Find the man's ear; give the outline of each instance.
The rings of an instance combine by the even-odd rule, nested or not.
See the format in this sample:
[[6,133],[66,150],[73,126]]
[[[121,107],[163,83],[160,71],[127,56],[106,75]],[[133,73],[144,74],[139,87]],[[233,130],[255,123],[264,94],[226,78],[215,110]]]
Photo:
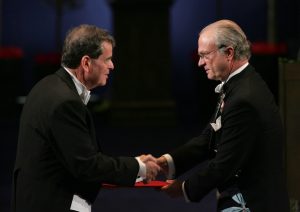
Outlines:
[[88,56],[86,55],[82,57],[81,60],[81,65],[84,71],[85,72],[89,72],[90,70],[91,62],[91,58]]
[[226,55],[228,59],[233,59],[234,57],[234,48],[230,46],[226,47],[226,49],[224,51],[224,52]]

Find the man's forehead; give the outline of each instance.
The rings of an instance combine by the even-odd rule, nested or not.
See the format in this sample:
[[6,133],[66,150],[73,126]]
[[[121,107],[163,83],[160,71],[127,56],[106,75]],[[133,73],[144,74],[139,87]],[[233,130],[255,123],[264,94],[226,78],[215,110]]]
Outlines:
[[198,45],[198,52],[201,51],[205,51],[209,49],[214,47],[215,45],[212,41],[211,39],[201,39],[199,36]]

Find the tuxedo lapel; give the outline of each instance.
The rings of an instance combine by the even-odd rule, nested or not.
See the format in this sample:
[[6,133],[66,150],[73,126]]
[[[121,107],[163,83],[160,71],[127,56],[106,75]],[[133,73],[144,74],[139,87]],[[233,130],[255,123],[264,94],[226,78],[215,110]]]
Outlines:
[[224,103],[223,100],[224,102],[225,93],[223,91],[223,89],[222,89],[219,95],[218,100],[215,111],[213,118],[213,120],[211,121],[215,122],[220,115],[221,115],[223,103]]
[[210,153],[209,153],[211,157],[214,157],[216,152],[216,135],[217,131],[221,129],[222,125],[221,124],[221,115],[224,103],[224,100],[225,94],[222,88],[219,94],[218,100],[214,114],[211,121],[210,126],[211,131],[210,134],[210,138],[209,145]]

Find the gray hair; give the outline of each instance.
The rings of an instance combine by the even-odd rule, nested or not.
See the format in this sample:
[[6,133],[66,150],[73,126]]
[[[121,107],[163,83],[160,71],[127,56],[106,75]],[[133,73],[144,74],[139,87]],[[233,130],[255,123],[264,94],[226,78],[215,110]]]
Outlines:
[[234,22],[229,20],[220,20],[209,25],[203,29],[200,33],[200,34],[204,32],[206,29],[211,28],[215,31],[215,45],[219,48],[221,52],[226,50],[224,47],[232,47],[234,50],[234,59],[238,60],[245,59],[250,59],[251,55],[251,45],[242,29]]

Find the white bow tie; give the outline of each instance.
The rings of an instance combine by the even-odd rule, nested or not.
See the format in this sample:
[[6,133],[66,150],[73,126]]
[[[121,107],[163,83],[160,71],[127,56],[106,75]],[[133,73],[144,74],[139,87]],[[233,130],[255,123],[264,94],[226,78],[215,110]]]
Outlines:
[[222,82],[216,86],[215,89],[216,94],[217,93],[221,93],[222,87],[223,89],[224,82]]

